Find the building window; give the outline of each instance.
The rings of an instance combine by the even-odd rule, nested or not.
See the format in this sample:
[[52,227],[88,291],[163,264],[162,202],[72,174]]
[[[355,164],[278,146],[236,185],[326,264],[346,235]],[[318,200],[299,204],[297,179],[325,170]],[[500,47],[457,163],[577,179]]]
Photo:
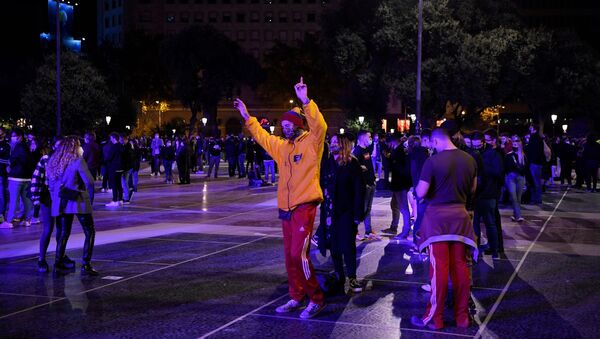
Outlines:
[[185,23],[189,23],[190,19],[190,15],[189,12],[181,12],[180,15],[180,22]]
[[244,23],[246,20],[246,14],[242,12],[238,12],[237,14],[236,12],[236,22],[240,23]]
[[279,34],[279,40],[283,42],[287,41],[287,31],[280,31]]
[[250,31],[250,40],[253,41],[259,41],[260,39],[259,31],[255,30],[251,30],[253,31]]
[[264,21],[265,23],[269,23],[273,22],[273,13],[271,12],[266,12],[265,14]]
[[240,41],[245,41],[246,39],[246,32],[244,31],[238,31],[237,34],[237,40]]
[[254,11],[250,13],[250,22],[254,23],[259,22],[259,13]]
[[293,22],[296,23],[301,23],[302,21],[302,13],[298,12],[294,12],[293,15]]
[[279,22],[282,23],[287,23],[288,21],[288,19],[287,12],[280,12],[279,15]]
[[316,14],[314,13],[307,13],[307,22],[312,23],[312,22],[316,22]]
[[204,16],[202,12],[195,12],[194,15],[194,22],[197,23],[203,23],[204,21]]
[[294,31],[294,35],[293,36],[294,40],[302,40],[302,35],[301,31]]
[[231,14],[230,12],[226,12],[222,14],[222,22],[225,23],[230,23],[232,20]]
[[265,41],[272,41],[273,39],[273,32],[269,30],[266,30],[264,33],[264,37]]
[[175,21],[175,14],[173,13],[168,13],[166,17],[166,22],[169,23],[174,23]]
[[138,21],[141,23],[147,23],[152,22],[152,16],[150,11],[144,11],[142,12],[141,12],[138,18]]
[[117,16],[112,16],[112,27],[116,27],[117,25]]
[[105,11],[109,11],[110,9],[110,5],[109,0],[106,0],[104,3],[104,7]]
[[[112,9],[118,8],[117,7],[117,2],[116,0],[112,0]],[[116,36],[115,39],[116,41]]]
[[208,22],[211,23],[215,23],[219,20],[217,20],[218,14],[215,12],[210,12],[208,16]]
[[110,18],[106,17],[105,20],[105,28],[109,28],[110,26]]
[[118,25],[121,26],[122,24],[122,16],[120,13],[118,16]]
[[251,52],[252,56],[257,59],[259,58],[260,54],[259,50],[257,49],[252,49]]

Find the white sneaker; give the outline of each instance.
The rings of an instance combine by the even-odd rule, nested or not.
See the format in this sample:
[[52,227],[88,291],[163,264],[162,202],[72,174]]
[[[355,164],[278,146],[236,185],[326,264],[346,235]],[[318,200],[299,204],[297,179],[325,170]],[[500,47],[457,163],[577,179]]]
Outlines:
[[298,301],[292,299],[287,302],[287,303],[276,308],[276,312],[279,313],[287,313],[296,310],[302,306],[302,303]]
[[31,220],[31,224],[39,224],[41,222],[39,218],[32,218]]
[[424,291],[431,292],[431,285],[429,284],[424,284],[422,285],[421,286],[421,287]]
[[5,221],[0,224],[0,228],[5,229],[10,229],[14,228],[14,227],[13,223]]
[[310,302],[308,306],[301,312],[300,317],[300,318],[304,319],[308,319],[312,318],[322,311],[325,308],[326,304],[319,305],[315,303],[311,302]]
[[102,193],[106,193],[107,191],[107,190],[103,188],[99,191]]
[[104,205],[107,207],[116,207],[120,206],[119,202],[113,201]]
[[124,205],[124,201],[122,200],[120,201],[118,201],[118,206],[123,206]]

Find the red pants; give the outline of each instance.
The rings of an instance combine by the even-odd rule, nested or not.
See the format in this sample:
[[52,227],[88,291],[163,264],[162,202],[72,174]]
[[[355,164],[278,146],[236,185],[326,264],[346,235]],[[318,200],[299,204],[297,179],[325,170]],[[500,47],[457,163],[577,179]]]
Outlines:
[[307,295],[311,301],[320,305],[324,302],[324,296],[314,274],[314,270],[311,262],[309,253],[314,220],[316,213],[316,205],[310,204],[306,204],[300,206],[293,211],[291,221],[283,220],[282,225],[284,240],[284,247],[286,264],[286,268],[288,275],[289,293],[292,299],[300,302]]
[[447,294],[448,286],[448,274],[451,277],[454,301],[454,314],[456,321],[458,327],[467,327],[469,323],[468,302],[470,294],[470,271],[467,265],[467,247],[464,243],[452,241],[453,242],[437,242],[429,245],[430,265],[431,296],[427,306],[423,320],[426,324],[433,321],[433,325],[437,328],[443,328],[443,320],[444,306]]

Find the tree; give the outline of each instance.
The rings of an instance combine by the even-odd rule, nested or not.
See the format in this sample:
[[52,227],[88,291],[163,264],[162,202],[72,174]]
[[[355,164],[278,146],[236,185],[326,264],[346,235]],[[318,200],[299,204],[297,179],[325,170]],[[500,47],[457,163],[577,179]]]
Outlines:
[[[61,55],[61,106],[62,130],[64,134],[83,132],[88,129],[93,129],[101,125],[106,115],[112,115],[116,108],[116,99],[108,89],[104,77],[87,61],[74,53],[65,51]],[[26,119],[30,121],[36,131],[48,135],[53,135],[56,131],[56,55],[48,55],[43,63],[37,70],[35,80],[25,87],[21,102],[21,107]]]
[[245,84],[255,85],[260,73],[260,67],[254,58],[243,52],[239,45],[232,41],[219,31],[210,26],[193,26],[167,39],[162,45],[161,54],[174,88],[174,95],[180,102],[191,110],[190,127],[190,133],[197,124],[197,115],[201,110],[208,121],[209,128],[216,129],[217,105],[222,98],[230,98],[239,91],[240,86]]

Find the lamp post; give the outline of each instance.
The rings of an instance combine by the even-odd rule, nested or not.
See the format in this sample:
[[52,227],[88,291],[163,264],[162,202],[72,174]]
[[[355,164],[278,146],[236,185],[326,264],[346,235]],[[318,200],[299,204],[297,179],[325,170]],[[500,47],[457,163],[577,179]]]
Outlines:
[[270,126],[269,129],[271,134],[273,134],[275,130],[275,126]]
[[107,115],[105,118],[107,125],[107,126],[109,125],[112,118],[110,117],[112,116]]
[[395,132],[396,131],[392,128],[391,130],[390,128],[390,134],[394,134]]
[[555,123],[558,117],[556,114],[552,114],[551,116],[552,126],[553,124],[552,133],[553,131],[552,135],[554,138],[555,132]]
[[363,116],[359,116],[358,119],[359,124],[363,125],[362,124],[364,123],[365,117]]
[[345,133],[345,129],[344,128],[340,128],[339,131],[340,134],[344,134]]
[[201,120],[204,126],[206,126],[208,119],[205,117],[204,116]]
[[173,136],[174,135],[176,134],[176,129],[172,129]]
[[566,134],[567,132],[568,126],[567,124],[563,124],[562,127],[564,133]]
[[159,125],[159,129],[161,128],[162,124],[162,114],[160,102],[161,101],[157,100],[155,102],[158,106],[158,111]]

